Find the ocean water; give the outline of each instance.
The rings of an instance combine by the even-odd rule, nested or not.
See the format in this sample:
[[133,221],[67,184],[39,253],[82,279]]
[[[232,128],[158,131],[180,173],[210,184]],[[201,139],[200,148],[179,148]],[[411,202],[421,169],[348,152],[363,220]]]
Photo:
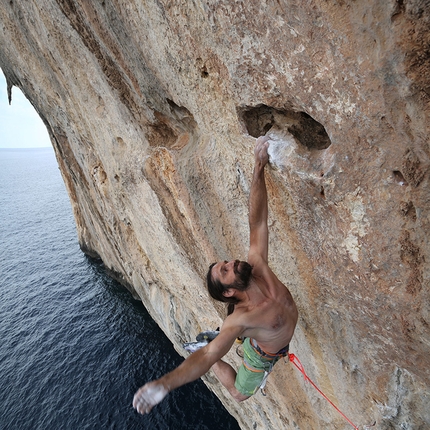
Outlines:
[[84,255],[79,248],[70,204],[57,165],[52,148],[20,150],[0,150],[0,430],[77,429],[224,429],[239,429],[237,422],[226,411],[219,401],[200,380],[175,390],[147,416],[138,415],[132,407],[133,394],[141,385],[173,369],[184,360],[174,351],[171,343],[151,319],[141,303],[134,300],[125,288],[107,276],[102,266]]

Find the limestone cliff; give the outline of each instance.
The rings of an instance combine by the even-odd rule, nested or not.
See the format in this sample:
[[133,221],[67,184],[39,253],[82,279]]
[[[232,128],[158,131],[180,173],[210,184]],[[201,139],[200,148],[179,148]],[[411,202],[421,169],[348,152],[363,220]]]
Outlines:
[[[429,225],[430,0],[241,0],[3,0],[0,5],[0,63],[11,91],[15,85],[29,98],[47,126],[72,203],[82,250],[98,257],[140,297],[156,321],[179,347],[202,330],[220,325],[225,310],[209,301],[203,280],[209,263],[219,259],[246,258],[248,237],[247,204],[253,159],[254,137],[267,133],[272,135],[271,164],[267,176],[270,205],[270,263],[278,277],[288,285],[299,306],[300,320],[291,348],[315,382],[357,426],[377,422],[377,429],[425,429],[430,425],[429,396]],[[205,379],[244,429],[346,429],[352,427],[308,384],[291,364],[280,364],[269,378],[266,397],[259,396],[236,406],[210,373]],[[233,350],[227,360],[239,363]]]

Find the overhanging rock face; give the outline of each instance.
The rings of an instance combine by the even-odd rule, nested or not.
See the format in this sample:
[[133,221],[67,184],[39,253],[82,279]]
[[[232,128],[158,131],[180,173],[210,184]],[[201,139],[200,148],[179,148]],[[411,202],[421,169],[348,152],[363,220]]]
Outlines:
[[[267,173],[270,213],[270,265],[296,298],[300,313],[298,328],[290,349],[299,357],[310,377],[357,425],[376,423],[379,429],[425,429],[430,425],[429,398],[429,206],[430,6],[428,0],[395,1],[345,0],[278,1],[58,0],[8,1],[0,5],[0,63],[10,87],[19,86],[46,123],[71,200],[82,250],[99,257],[138,296],[178,348],[201,331],[219,326],[225,310],[209,301],[203,281],[209,263],[219,259],[246,258],[248,241],[247,206],[255,137],[268,133],[271,137],[271,167]],[[245,429],[339,429],[351,426],[313,390],[291,364],[278,364],[267,384],[267,397],[258,396],[236,406],[210,372],[204,379]],[[233,350],[227,359],[236,366],[239,360]]]

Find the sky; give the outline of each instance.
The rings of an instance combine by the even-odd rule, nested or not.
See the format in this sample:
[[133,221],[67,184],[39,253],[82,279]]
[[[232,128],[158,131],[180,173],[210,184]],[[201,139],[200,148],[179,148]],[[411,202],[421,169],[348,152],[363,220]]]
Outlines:
[[6,80],[3,73],[0,68],[0,148],[25,148],[50,147],[51,145],[48,133],[44,124],[31,104],[25,97],[19,88],[15,87],[12,88],[12,104],[9,105],[7,94],[7,87]]

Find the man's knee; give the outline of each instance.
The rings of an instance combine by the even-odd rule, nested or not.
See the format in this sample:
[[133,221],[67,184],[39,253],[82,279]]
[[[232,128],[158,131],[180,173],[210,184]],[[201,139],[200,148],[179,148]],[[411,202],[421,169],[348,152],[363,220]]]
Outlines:
[[230,393],[236,402],[239,403],[244,401],[248,399],[250,396],[245,395],[241,393],[234,387],[231,391]]

